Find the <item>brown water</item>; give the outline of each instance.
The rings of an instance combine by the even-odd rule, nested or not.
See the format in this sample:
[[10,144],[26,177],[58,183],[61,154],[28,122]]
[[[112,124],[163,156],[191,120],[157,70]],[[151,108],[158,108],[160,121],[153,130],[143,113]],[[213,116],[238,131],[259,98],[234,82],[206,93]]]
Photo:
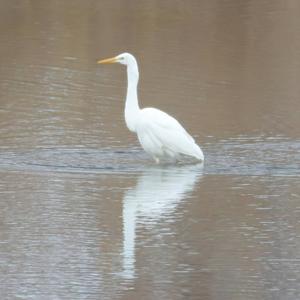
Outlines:
[[[23,1],[11,0],[0,3],[0,248],[0,299],[171,299],[233,300],[238,299],[300,299],[300,37],[300,5],[298,0],[158,1]],[[156,166],[141,149],[135,137],[126,128],[123,120],[124,98],[126,85],[125,70],[120,66],[100,66],[95,64],[97,59],[115,55],[125,51],[132,52],[138,58],[141,76],[139,93],[142,106],[159,107],[179,119],[202,147],[206,157],[205,166]]]

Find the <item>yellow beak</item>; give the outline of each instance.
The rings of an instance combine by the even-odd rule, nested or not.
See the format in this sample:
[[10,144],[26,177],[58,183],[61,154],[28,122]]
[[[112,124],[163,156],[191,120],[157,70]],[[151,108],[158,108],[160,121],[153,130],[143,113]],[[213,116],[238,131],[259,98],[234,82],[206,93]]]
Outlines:
[[117,58],[116,57],[112,57],[112,58],[105,59],[97,61],[97,64],[102,64],[115,63],[117,62]]

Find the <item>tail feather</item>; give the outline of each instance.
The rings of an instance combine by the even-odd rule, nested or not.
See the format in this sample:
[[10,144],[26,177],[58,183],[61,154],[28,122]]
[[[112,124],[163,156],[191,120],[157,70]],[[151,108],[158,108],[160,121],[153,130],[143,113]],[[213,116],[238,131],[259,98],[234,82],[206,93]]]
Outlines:
[[204,161],[204,156],[203,152],[199,146],[195,143],[194,144],[194,154],[193,156],[202,161]]

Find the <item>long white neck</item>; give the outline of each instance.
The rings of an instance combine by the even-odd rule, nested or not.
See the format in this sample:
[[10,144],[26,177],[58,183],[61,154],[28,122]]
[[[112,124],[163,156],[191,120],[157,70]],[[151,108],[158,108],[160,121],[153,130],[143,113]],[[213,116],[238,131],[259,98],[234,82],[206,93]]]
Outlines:
[[137,88],[139,77],[137,62],[133,59],[130,64],[127,65],[127,93],[125,107],[125,118],[126,124],[129,130],[135,132],[136,132],[136,123],[138,116],[139,110],[140,110],[138,102],[137,92]]

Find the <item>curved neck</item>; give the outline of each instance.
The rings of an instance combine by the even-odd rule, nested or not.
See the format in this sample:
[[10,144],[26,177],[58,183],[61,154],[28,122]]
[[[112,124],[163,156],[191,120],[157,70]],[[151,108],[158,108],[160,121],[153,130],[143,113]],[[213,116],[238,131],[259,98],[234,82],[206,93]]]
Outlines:
[[140,109],[139,107],[137,93],[137,88],[139,77],[138,67],[136,61],[133,61],[132,63],[127,66],[127,91],[125,107],[125,118],[126,124],[129,130],[135,132],[135,126],[138,113]]

